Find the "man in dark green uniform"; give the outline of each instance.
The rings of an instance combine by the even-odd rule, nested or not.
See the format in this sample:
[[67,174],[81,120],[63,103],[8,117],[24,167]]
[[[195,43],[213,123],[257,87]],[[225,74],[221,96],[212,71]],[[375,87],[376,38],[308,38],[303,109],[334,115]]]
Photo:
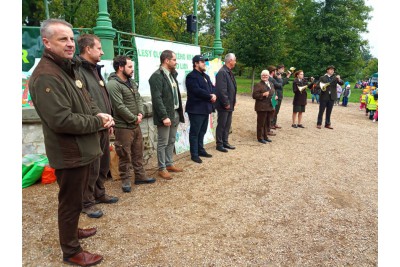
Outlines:
[[29,89],[35,109],[42,121],[46,153],[51,167],[54,168],[59,188],[58,223],[60,243],[64,262],[85,266],[97,264],[102,260],[102,256],[83,251],[78,240],[96,234],[96,229],[78,229],[79,218],[82,208],[82,196],[88,182],[90,166],[101,154],[98,135],[99,130],[109,128],[114,125],[114,119],[108,114],[102,113],[91,99],[77,70],[79,63],[72,60],[75,52],[74,36],[71,25],[63,20],[50,19],[43,22],[41,28],[41,36],[45,48],[41,59],[31,76],[29,83]]
[[[75,59],[81,61],[81,67],[79,70],[87,86],[87,88],[94,101],[102,112],[112,115],[112,111],[111,104],[107,90],[106,91],[104,80],[101,74],[102,65],[96,64],[101,61],[101,57],[104,53],[101,44],[100,40],[96,35],[88,34],[83,34],[78,39],[78,43],[80,55]],[[110,204],[118,201],[117,197],[107,195],[104,184],[110,168],[109,132],[111,132],[113,128],[99,130],[100,145],[103,155],[92,163],[88,185],[84,192],[83,199],[83,211],[89,218],[100,218],[104,213],[94,204],[99,203],[106,203]]]

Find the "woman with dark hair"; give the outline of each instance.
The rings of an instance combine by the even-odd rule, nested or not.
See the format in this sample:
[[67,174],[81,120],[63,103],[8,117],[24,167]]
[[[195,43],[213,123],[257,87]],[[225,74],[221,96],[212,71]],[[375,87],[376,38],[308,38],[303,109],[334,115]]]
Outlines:
[[[301,122],[302,118],[302,113],[305,112],[305,107],[307,103],[307,95],[306,88],[307,88],[311,89],[313,80],[315,79],[311,76],[311,82],[309,82],[305,79],[304,78],[304,73],[302,70],[298,70],[294,75],[295,78],[293,82],[293,91],[294,93],[293,104],[292,127],[295,128],[304,128],[304,127]],[[296,125],[296,115],[298,123]]]

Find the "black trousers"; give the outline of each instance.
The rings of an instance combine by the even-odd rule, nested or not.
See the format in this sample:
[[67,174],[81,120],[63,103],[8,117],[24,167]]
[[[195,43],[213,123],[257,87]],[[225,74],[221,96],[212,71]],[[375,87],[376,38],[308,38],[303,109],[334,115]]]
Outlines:
[[218,115],[216,133],[216,143],[217,147],[221,147],[225,144],[226,144],[230,143],[228,141],[229,133],[232,121],[232,115],[233,111],[230,111],[218,110]]
[[319,112],[318,114],[317,125],[322,125],[323,114],[324,114],[326,108],[325,126],[326,125],[330,125],[331,123],[330,118],[334,104],[334,100],[321,100],[320,98]]
[[59,191],[58,198],[59,202],[58,209],[58,222],[60,243],[64,258],[71,257],[82,251],[78,238],[78,225],[80,214],[82,210],[82,205],[83,193],[88,184],[91,164],[85,166],[67,169],[58,169],[54,171],[57,178],[57,182],[59,186]]
[[209,118],[209,114],[196,114],[188,113],[188,115],[190,122],[189,142],[190,144],[190,152],[192,157],[198,157],[200,152],[200,154],[205,153],[204,144],[204,137],[206,133],[208,125]]
[[282,101],[282,99],[279,99],[278,98],[277,103],[275,107],[275,109],[272,120],[271,121],[271,126],[277,125],[277,117],[279,113]]

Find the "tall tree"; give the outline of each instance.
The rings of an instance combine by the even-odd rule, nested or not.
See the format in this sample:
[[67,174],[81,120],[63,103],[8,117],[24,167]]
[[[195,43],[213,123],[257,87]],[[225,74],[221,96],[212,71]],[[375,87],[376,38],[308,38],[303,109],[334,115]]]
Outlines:
[[193,0],[159,0],[152,7],[158,27],[160,27],[162,36],[156,36],[158,37],[176,41],[192,43],[193,38],[192,34],[186,31],[186,18],[188,14],[193,14]]
[[40,26],[40,21],[44,20],[45,18],[45,11],[44,4],[43,0],[23,0],[22,3],[22,19],[23,25],[32,26]]
[[367,22],[371,8],[366,6],[364,0],[328,0],[324,1],[298,0],[298,6],[295,10],[295,20],[297,23],[290,33],[289,37],[294,49],[292,53],[293,58],[300,68],[304,68],[307,76],[307,69],[310,74],[321,74],[325,72],[325,67],[331,64],[335,66],[343,77],[354,76],[358,66],[363,65],[363,50],[367,49],[367,41],[362,39],[361,33],[366,31]]
[[232,15],[231,21],[227,26],[230,36],[227,42],[228,52],[234,52],[239,61],[252,69],[252,88],[254,84],[255,69],[262,66],[266,67],[267,65],[272,64],[282,57],[282,47],[284,36],[279,32],[283,26],[283,22],[280,16],[282,6],[279,1],[269,0],[256,0],[252,1],[238,0],[235,3],[236,9]]
[[372,76],[373,74],[378,72],[378,59],[374,58],[372,58],[367,62],[366,66],[362,71],[362,73],[360,79],[368,78]]

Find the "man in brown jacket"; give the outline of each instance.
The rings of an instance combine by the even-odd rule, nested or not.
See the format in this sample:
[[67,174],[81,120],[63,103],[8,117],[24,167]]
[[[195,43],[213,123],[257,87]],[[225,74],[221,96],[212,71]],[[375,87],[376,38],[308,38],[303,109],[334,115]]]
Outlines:
[[58,222],[60,243],[64,262],[83,266],[94,265],[102,261],[102,256],[83,251],[78,240],[96,234],[96,228],[82,229],[78,228],[79,217],[82,209],[82,194],[87,185],[91,163],[101,155],[101,150],[99,144],[98,131],[104,128],[108,128],[114,125],[113,118],[108,114],[102,113],[91,99],[77,70],[77,63],[72,60],[75,52],[74,36],[71,25],[63,20],[50,19],[43,22],[41,26],[41,36],[45,47],[42,58],[32,74],[29,83],[29,90],[36,110],[42,121],[46,153],[49,160],[50,166],[54,168],[59,188]]
[[268,132],[270,132],[271,124],[271,120],[274,113],[274,108],[272,104],[271,99],[275,92],[273,84],[269,80],[269,71],[264,69],[261,73],[261,81],[255,85],[253,91],[252,96],[255,100],[255,110],[257,113],[257,136],[258,142],[265,144],[268,142],[272,142],[268,137]]
[[[104,80],[101,74],[102,65],[96,64],[101,61],[101,56],[104,54],[99,37],[92,34],[83,34],[78,39],[78,43],[80,55],[75,58],[80,61],[81,65],[79,70],[90,94],[94,101],[101,111],[108,114],[112,114],[111,104]],[[87,214],[89,218],[100,218],[103,214],[101,209],[94,204],[99,203],[105,203],[109,204],[118,202],[118,197],[107,195],[104,184],[110,168],[109,132],[112,133],[112,128],[104,129],[98,132],[100,140],[100,145],[103,155],[94,161],[90,173],[88,185],[84,191],[83,200],[83,208],[82,212]]]

